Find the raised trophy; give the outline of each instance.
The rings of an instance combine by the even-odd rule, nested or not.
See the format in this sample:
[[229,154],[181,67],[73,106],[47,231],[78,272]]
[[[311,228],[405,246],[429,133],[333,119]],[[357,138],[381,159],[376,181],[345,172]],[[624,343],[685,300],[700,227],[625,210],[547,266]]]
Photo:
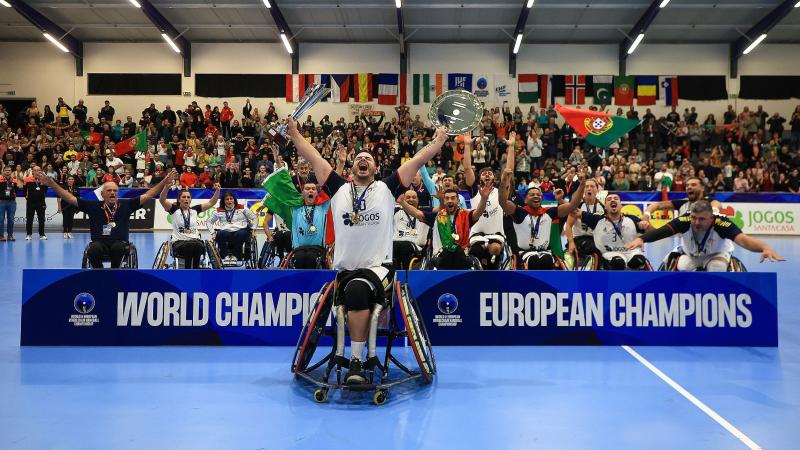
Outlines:
[[483,106],[477,97],[469,91],[457,89],[458,90],[448,90],[433,100],[429,112],[429,118],[432,124],[436,127],[443,127],[448,135],[460,135],[471,131],[479,125],[482,118],[483,110]]
[[[322,85],[318,84],[314,84],[307,88],[303,97],[299,102],[295,109],[290,116],[293,120],[297,121],[302,115],[321,100],[329,95],[332,90]],[[285,148],[288,141],[288,123],[284,122],[275,128],[270,128],[268,131],[274,141],[279,145],[281,149]]]

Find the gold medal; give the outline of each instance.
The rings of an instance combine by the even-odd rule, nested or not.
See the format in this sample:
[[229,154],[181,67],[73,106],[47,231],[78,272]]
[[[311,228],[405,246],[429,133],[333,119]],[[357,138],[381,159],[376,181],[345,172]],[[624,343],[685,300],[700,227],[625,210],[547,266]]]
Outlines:
[[451,235],[455,241],[458,241],[459,239],[459,235],[455,233],[451,234]]
[[354,224],[358,224],[359,222],[359,218],[358,213],[354,212],[352,213],[351,214],[351,222]]
[[309,232],[312,233],[316,233],[317,231],[317,230],[316,226],[312,225],[309,228]]

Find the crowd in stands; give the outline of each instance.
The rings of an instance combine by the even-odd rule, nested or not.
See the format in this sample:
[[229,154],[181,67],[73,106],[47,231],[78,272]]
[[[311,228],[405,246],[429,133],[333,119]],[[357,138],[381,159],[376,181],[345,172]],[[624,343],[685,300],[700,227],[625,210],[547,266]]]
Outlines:
[[[566,184],[580,167],[589,166],[603,189],[618,191],[682,190],[687,177],[699,176],[711,192],[800,192],[800,104],[788,118],[745,106],[740,112],[730,106],[722,114],[699,117],[693,106],[680,112],[675,106],[665,117],[657,117],[649,111],[617,108],[615,114],[641,120],[641,125],[607,149],[595,148],[583,141],[568,124],[562,124],[553,108],[540,109],[532,105],[527,111],[520,107],[486,110],[480,127],[473,132],[472,160],[477,170],[489,166],[499,170],[508,154],[504,139],[512,129],[522,138],[514,151],[518,187],[539,185],[544,192]],[[189,104],[183,111],[151,104],[136,115],[120,116],[109,101],[92,117],[82,100],[70,107],[60,97],[53,108],[33,103],[12,119],[0,104],[0,156],[0,168],[9,165],[16,180],[30,179],[34,164],[65,186],[71,176],[76,186],[95,187],[106,181],[115,181],[122,187],[149,187],[158,183],[173,166],[182,174],[177,182],[183,187],[211,187],[217,182],[224,188],[257,188],[273,170],[274,151],[278,151],[268,131],[292,108],[286,105],[280,115],[271,102],[262,112],[248,101],[242,110],[234,112],[225,101],[220,106]],[[327,114],[320,119],[310,116],[299,122],[304,135],[334,167],[343,164],[346,177],[356,152],[369,148],[384,174],[393,171],[431,140],[434,131],[429,122],[400,104],[391,115],[331,119]],[[427,168],[435,181],[446,173],[452,173],[461,188],[466,189],[461,163],[464,144],[451,139]],[[147,137],[147,149],[115,156],[114,145],[144,131]],[[296,164],[291,147],[285,153]],[[100,141],[93,144],[91,131]],[[13,128],[8,123],[25,124]]]

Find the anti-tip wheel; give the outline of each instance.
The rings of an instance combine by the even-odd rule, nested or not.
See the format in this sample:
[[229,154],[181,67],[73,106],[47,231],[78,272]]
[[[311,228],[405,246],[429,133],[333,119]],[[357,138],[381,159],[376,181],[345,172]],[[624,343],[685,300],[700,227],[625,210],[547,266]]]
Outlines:
[[323,388],[320,388],[315,390],[313,396],[315,401],[319,403],[323,403],[327,401],[328,399],[328,390]]
[[385,390],[378,390],[374,393],[373,398],[373,403],[378,406],[379,406],[383,405],[386,401],[388,397],[388,392]]

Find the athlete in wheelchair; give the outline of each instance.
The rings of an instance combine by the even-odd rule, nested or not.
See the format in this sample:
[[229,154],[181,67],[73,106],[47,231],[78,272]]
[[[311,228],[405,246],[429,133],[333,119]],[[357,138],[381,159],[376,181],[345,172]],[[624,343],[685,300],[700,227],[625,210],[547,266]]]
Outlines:
[[587,259],[600,256],[600,252],[596,246],[595,243],[592,229],[582,222],[581,215],[584,212],[601,216],[605,214],[604,206],[597,197],[599,186],[595,179],[587,179],[581,203],[579,207],[568,215],[564,230],[567,240],[568,247],[567,252],[573,256],[575,267],[580,267],[585,264]]
[[480,270],[481,266],[476,257],[466,254],[466,250],[469,243],[469,228],[476,223],[486,209],[487,200],[494,187],[492,183],[487,183],[479,190],[480,200],[474,210],[464,210],[459,206],[458,193],[454,188],[444,191],[443,206],[438,212],[421,211],[407,202],[404,196],[399,199],[399,203],[405,213],[433,228],[432,249],[430,258],[425,264],[425,269],[452,270]]
[[726,271],[739,272],[747,271],[741,261],[731,255],[735,244],[750,251],[761,253],[760,261],[782,261],[786,260],[767,244],[760,240],[747,235],[726,217],[713,214],[713,207],[708,200],[696,200],[692,205],[689,212],[674,219],[664,226],[647,232],[627,245],[631,249],[641,248],[645,242],[654,242],[676,234],[680,235],[683,253],[676,257],[668,258],[661,270],[724,272]]
[[[512,216],[514,229],[520,251],[517,259],[519,268],[529,270],[549,270],[565,268],[564,261],[551,250],[553,245],[561,246],[560,231],[560,224],[568,215],[572,211],[577,209],[580,203],[585,185],[585,175],[582,171],[579,175],[580,184],[568,203],[562,203],[554,207],[542,207],[542,191],[537,187],[530,188],[526,191],[524,208],[510,200],[511,180],[514,172],[515,158],[509,156],[501,176],[500,189],[500,198],[504,199],[501,205],[505,214]],[[508,141],[513,148],[513,135]]]
[[622,214],[621,209],[621,199],[617,193],[609,193],[606,197],[604,206],[605,214],[602,216],[583,211],[581,215],[581,221],[593,230],[593,238],[596,246],[599,250],[600,255],[592,255],[584,260],[581,270],[619,270],[652,271],[652,266],[645,256],[641,248],[625,247],[637,239],[640,232],[649,229],[649,222],[641,220],[634,216]]
[[245,267],[252,270],[257,267],[258,254],[256,236],[257,218],[252,211],[239,204],[234,192],[229,191],[222,194],[220,205],[211,215],[207,221],[207,226],[223,264],[226,267]]
[[[222,261],[213,244],[207,241],[202,240],[198,225],[199,213],[203,212],[214,207],[218,200],[221,188],[217,184],[213,197],[203,204],[191,206],[192,198],[190,190],[183,190],[178,193],[177,200],[173,202],[166,199],[169,189],[166,185],[159,196],[159,201],[164,209],[170,216],[172,227],[170,239],[162,244],[157,253],[153,265],[153,269],[173,268],[184,269],[193,269],[204,268],[209,265],[216,269],[222,268]],[[171,263],[167,262],[170,255],[173,259]]]
[[37,179],[40,183],[49,187],[63,200],[82,211],[88,216],[92,242],[84,250],[81,267],[103,268],[104,261],[110,261],[111,268],[138,268],[138,258],[136,249],[129,239],[129,229],[130,215],[141,207],[163,189],[165,185],[170,184],[175,175],[174,171],[169,174],[159,183],[140,196],[128,199],[118,199],[118,193],[119,189],[117,183],[109,182],[103,184],[101,192],[102,201],[87,200],[78,198],[58,184],[55,180],[43,173],[37,174]]
[[[425,249],[430,231],[430,226],[423,221],[412,215],[400,208],[395,212],[394,218],[393,254],[395,270],[406,270],[411,269],[412,261],[421,261],[423,253]],[[409,205],[417,208],[419,204],[419,199],[416,190],[408,190],[402,196],[403,200]]]

